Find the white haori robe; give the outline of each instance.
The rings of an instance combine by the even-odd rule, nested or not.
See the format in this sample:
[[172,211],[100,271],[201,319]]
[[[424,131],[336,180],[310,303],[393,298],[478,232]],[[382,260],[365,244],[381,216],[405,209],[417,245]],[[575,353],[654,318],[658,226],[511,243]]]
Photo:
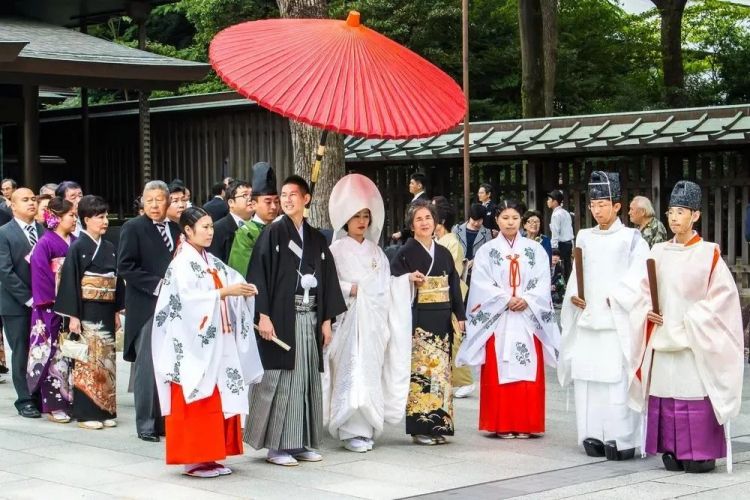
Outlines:
[[559,381],[564,387],[574,380],[578,435],[579,443],[588,437],[604,441],[615,441],[620,451],[641,445],[642,421],[639,414],[628,407],[629,370],[634,355],[629,333],[624,329],[617,329],[615,315],[609,304],[609,298],[620,286],[626,276],[645,275],[645,261],[650,249],[638,230],[625,227],[618,218],[607,231],[596,227],[579,231],[575,246],[582,248],[586,309],[582,311],[571,303],[571,298],[578,295],[576,271],[571,272],[561,312],[562,339],[558,370]]
[[[547,253],[539,243],[519,235],[512,245],[501,235],[481,247],[475,257],[467,307],[466,336],[459,350],[456,361],[457,366],[480,366],[485,363],[486,355],[485,345],[492,335],[496,336],[496,360],[498,371],[499,384],[536,380],[538,362],[533,338],[537,337],[542,342],[544,361],[548,366],[556,367],[556,351],[559,347],[560,335],[555,319],[551,297],[550,273]],[[515,296],[522,298],[527,302],[528,308],[521,312],[510,311],[507,306],[513,294],[515,282]],[[517,265],[518,275],[511,270]]]
[[[384,252],[374,243],[366,239],[361,243],[347,236],[335,241],[330,248],[335,261],[340,284],[348,309],[345,313],[339,316],[334,324],[332,339],[324,354],[325,369],[323,379],[324,419],[327,423],[330,434],[336,439],[348,439],[359,436],[370,438],[377,437],[383,429],[385,407],[383,382],[385,354],[391,335],[387,326],[390,297],[390,267]],[[350,294],[353,284],[357,284],[357,294],[354,298]]]
[[162,415],[169,415],[171,411],[170,383],[179,384],[187,404],[210,397],[218,386],[225,418],[249,413],[248,386],[261,380],[263,372],[253,328],[254,312],[254,298],[238,297],[220,298],[214,276],[218,277],[222,286],[246,282],[241,275],[208,252],[200,253],[189,244],[183,244],[166,271],[157,302],[153,323],[152,354]]
[[[697,236],[686,246],[673,241],[657,244],[651,249],[650,258],[655,259],[660,312],[665,321],[662,326],[654,326],[647,345],[647,314],[652,308],[648,276],[634,277],[625,281],[622,287],[613,294],[613,302],[626,320],[621,323],[632,335],[635,353],[630,368],[630,406],[638,411],[646,411],[649,396],[688,400],[709,397],[718,423],[722,425],[740,413],[744,366],[743,351],[743,332],[739,296],[735,282],[726,264],[720,257],[718,245],[704,241]],[[635,375],[640,367],[640,378]]]

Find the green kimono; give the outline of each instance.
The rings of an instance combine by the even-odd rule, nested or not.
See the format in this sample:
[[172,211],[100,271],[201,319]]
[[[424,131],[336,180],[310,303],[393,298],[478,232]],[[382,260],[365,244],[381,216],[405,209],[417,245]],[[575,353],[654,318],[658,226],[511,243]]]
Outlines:
[[247,278],[248,268],[253,249],[258,238],[265,225],[255,220],[251,220],[246,223],[236,231],[234,240],[228,260],[228,265]]

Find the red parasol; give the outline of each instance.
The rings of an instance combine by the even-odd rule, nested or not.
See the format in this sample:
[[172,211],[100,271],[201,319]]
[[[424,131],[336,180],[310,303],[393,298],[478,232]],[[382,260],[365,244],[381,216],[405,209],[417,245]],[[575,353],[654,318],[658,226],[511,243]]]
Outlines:
[[325,19],[277,19],[246,22],[223,30],[211,42],[209,53],[210,62],[223,81],[243,95],[276,113],[323,129],[355,136],[373,138],[416,138],[439,134],[458,124],[465,116],[465,102],[462,90],[453,79],[428,61],[379,33],[360,25],[358,12],[352,11],[346,21]]

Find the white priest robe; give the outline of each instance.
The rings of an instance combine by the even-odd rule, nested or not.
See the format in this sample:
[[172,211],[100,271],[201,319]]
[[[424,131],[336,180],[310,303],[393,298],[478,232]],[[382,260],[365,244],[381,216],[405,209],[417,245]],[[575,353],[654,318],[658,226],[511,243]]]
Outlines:
[[152,354],[161,410],[164,416],[171,414],[170,383],[180,384],[185,402],[189,404],[211,396],[218,386],[225,418],[248,413],[248,386],[261,380],[263,372],[253,328],[254,312],[254,298],[228,297],[221,299],[217,288],[246,281],[241,275],[208,252],[199,253],[191,244],[182,244],[167,270],[159,293],[153,322],[152,341]]
[[[329,432],[334,438],[343,440],[358,437],[375,438],[383,431],[385,405],[383,381],[385,356],[390,337],[388,325],[390,272],[389,263],[383,251],[374,243],[366,239],[361,244],[350,237],[346,236],[333,242],[330,249],[335,261],[338,277],[348,310],[337,318],[333,326],[332,340],[325,353],[326,367],[323,386],[324,414],[327,418]],[[353,284],[357,284],[357,295],[352,298],[350,294]]]
[[627,275],[645,274],[645,261],[650,249],[638,230],[625,227],[618,218],[609,229],[603,230],[598,227],[580,230],[576,238],[576,246],[581,248],[583,253],[584,287],[586,307],[583,311],[572,304],[571,298],[578,295],[576,271],[571,274],[561,312],[562,339],[558,370],[559,381],[564,387],[574,380],[575,401],[579,444],[587,438],[616,442],[618,450],[630,449],[641,445],[642,420],[639,414],[628,407],[628,374],[633,355],[630,337],[625,331],[617,329],[614,315],[608,299]]
[[635,410],[645,411],[649,396],[689,400],[701,400],[708,395],[717,421],[722,425],[739,414],[742,392],[744,364],[743,356],[744,346],[740,301],[735,282],[715,243],[705,242],[697,235],[686,246],[673,241],[657,244],[651,250],[650,258],[655,259],[660,310],[665,325],[654,327],[648,337],[646,315],[652,308],[648,279],[644,275],[637,279],[628,279],[613,296],[614,302],[626,320],[620,324],[628,328],[633,339],[634,353],[631,366],[630,403]]

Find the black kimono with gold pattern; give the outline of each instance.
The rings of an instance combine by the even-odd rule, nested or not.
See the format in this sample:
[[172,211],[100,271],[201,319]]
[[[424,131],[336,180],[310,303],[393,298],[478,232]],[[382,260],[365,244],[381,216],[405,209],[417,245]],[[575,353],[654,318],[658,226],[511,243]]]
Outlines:
[[453,338],[453,327],[451,321],[451,312],[460,320],[465,320],[465,311],[461,294],[459,277],[455,269],[452,256],[447,249],[435,243],[433,259],[427,249],[414,239],[409,239],[391,260],[391,274],[396,277],[419,270],[429,278],[417,291],[412,306],[412,361],[410,385],[406,411],[406,433],[413,435],[454,435],[451,375],[451,357]]

